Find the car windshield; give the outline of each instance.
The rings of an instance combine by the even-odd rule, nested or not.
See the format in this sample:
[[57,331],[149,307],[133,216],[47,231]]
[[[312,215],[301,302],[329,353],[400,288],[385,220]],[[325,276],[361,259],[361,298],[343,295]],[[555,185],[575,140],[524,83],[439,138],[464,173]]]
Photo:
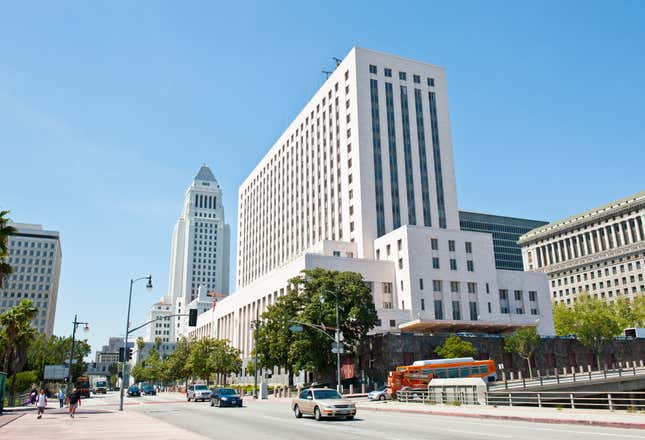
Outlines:
[[205,385],[196,385],[195,388],[195,390],[200,390],[200,391],[204,390],[208,390],[208,387]]
[[237,394],[235,390],[234,389],[230,389],[222,388],[223,389],[219,389],[218,392],[221,395],[233,395]]
[[384,387],[380,387],[377,391],[382,392],[382,391],[386,391],[387,390],[387,386],[382,386]]
[[324,399],[341,399],[342,397],[337,391],[333,390],[317,390],[315,391],[314,392],[314,398],[319,400]]

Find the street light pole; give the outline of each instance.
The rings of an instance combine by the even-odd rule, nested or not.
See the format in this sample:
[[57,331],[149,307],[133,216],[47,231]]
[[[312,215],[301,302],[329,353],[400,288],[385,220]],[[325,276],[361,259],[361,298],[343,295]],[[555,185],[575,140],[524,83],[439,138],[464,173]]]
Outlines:
[[321,288],[321,301],[324,302],[324,297],[323,295],[325,292],[330,293],[334,296],[335,300],[336,321],[335,340],[336,362],[336,378],[337,384],[336,388],[339,393],[341,392],[341,377],[340,356],[341,338],[341,334],[339,322],[339,305],[338,296],[336,292],[325,290]]
[[129,298],[128,305],[127,317],[126,322],[126,331],[124,339],[124,345],[123,354],[124,358],[122,364],[122,378],[120,390],[120,396],[119,411],[123,411],[124,397],[124,386],[127,382],[126,378],[126,374],[127,368],[126,368],[128,353],[128,339],[130,331],[129,327],[130,321],[131,301],[133,286],[134,283],[141,280],[147,279],[149,283],[145,286],[148,290],[152,289],[151,275],[130,280]]
[[74,354],[75,342],[75,338],[76,330],[79,324],[85,324],[85,331],[89,330],[89,324],[86,322],[78,322],[76,313],[75,316],[73,323],[73,329],[71,345],[70,355],[67,379],[67,393],[68,397],[71,392],[72,374],[72,370]]
[[255,353],[254,354],[254,399],[258,399],[258,332],[260,323],[259,318],[259,310],[256,313],[256,319],[251,323],[255,333],[254,336],[255,343],[254,348]]

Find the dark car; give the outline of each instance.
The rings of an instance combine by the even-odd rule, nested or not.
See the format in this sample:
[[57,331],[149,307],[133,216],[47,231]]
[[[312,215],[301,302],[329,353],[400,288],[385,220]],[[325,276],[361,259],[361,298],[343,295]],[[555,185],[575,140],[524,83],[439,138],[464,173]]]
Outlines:
[[234,406],[243,407],[243,400],[241,396],[237,392],[237,391],[231,388],[219,388],[213,390],[211,396],[211,406],[216,406],[220,407],[227,406]]
[[127,396],[130,397],[135,397],[133,396],[140,397],[141,395],[141,391],[139,387],[135,385],[133,385],[129,387],[127,391]]
[[144,395],[157,395],[155,387],[151,385],[143,385],[141,389]]

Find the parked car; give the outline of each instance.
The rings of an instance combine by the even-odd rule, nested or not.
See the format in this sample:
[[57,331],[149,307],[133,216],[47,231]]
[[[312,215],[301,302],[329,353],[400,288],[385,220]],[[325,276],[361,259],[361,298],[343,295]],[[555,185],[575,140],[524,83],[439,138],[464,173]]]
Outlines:
[[202,384],[190,384],[187,388],[187,400],[190,401],[192,400],[197,401],[199,400],[204,401],[209,400],[211,396],[211,391],[206,385]]
[[314,388],[312,389],[306,389],[301,392],[298,397],[292,400],[291,408],[296,418],[300,418],[304,415],[313,415],[316,420],[320,420],[326,417],[344,417],[349,420],[353,419],[356,413],[356,407],[354,403],[345,399],[335,390],[327,388],[319,389]]
[[384,386],[368,393],[368,399],[371,400],[390,400],[391,398],[387,390],[387,386]]
[[141,395],[141,391],[139,387],[135,385],[133,385],[129,387],[127,391],[127,396],[130,397],[140,397]]
[[211,391],[211,406],[216,406],[220,407],[227,406],[234,406],[243,407],[243,400],[241,396],[237,392],[237,391],[231,388],[218,388]]
[[157,395],[155,387],[151,385],[143,385],[141,388],[143,394],[146,395]]

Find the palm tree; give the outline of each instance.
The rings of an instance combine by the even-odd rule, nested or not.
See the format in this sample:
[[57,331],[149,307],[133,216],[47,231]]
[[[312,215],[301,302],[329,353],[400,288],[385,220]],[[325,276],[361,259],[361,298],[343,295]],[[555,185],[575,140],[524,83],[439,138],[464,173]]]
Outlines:
[[142,352],[145,346],[145,343],[143,337],[139,337],[136,339],[137,353],[137,363],[141,363],[143,359]]
[[27,351],[36,334],[36,329],[31,325],[31,321],[37,316],[38,311],[29,300],[22,300],[18,305],[7,310],[0,315],[0,340],[2,341],[3,353],[3,366],[8,375],[12,377],[12,383],[9,395],[9,402],[13,402],[15,393],[15,376],[22,368],[26,360]]
[[16,229],[8,224],[9,220],[7,217],[9,211],[3,209],[0,213],[0,288],[2,288],[4,279],[13,272],[12,267],[5,261],[8,254],[8,237],[16,233]]

